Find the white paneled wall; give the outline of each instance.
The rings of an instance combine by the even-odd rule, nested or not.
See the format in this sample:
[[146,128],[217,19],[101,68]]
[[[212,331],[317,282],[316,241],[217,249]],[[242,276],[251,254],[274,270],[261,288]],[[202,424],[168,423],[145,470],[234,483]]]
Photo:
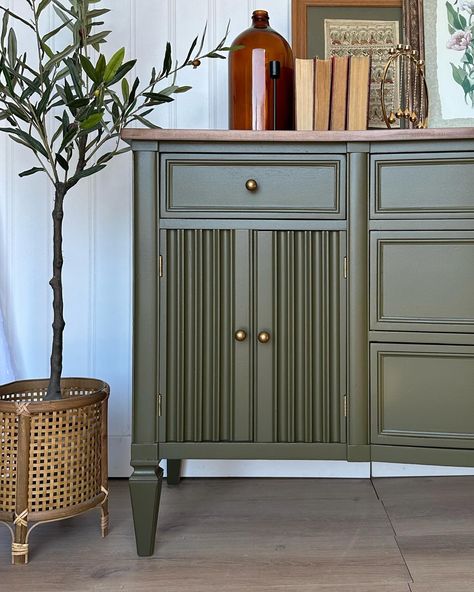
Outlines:
[[[110,404],[111,468],[112,475],[127,475],[129,471],[131,388],[131,213],[132,178],[131,156],[127,154],[112,162],[102,174],[81,183],[68,197],[65,205],[64,278],[66,326],[65,339],[64,375],[96,376],[111,383],[112,392]],[[51,311],[50,275],[52,190],[41,175],[19,180],[17,173],[32,166],[29,153],[0,134],[0,309],[3,313],[5,333],[16,378],[46,377],[49,370]],[[130,79],[137,75],[143,82],[148,80],[152,66],[161,66],[166,40],[172,43],[175,57],[183,59],[192,40],[208,24],[207,44],[210,50],[220,40],[230,18],[232,39],[247,26],[255,3],[223,0],[111,0],[103,3],[113,9],[107,17],[107,28],[112,30],[107,47],[108,54],[125,44],[128,58],[138,57],[138,64]],[[225,128],[227,124],[227,63],[220,60],[205,61],[198,70],[188,69],[179,78],[179,83],[193,86],[192,92],[180,96],[176,103],[158,108],[150,118],[163,127]],[[275,27],[288,37],[289,30],[289,0],[275,0],[261,4],[271,12]],[[4,4],[26,16],[29,10],[25,0],[5,0]],[[19,34],[20,45],[26,49],[32,48],[27,34]],[[56,18],[52,11],[48,19],[53,23]]]
[[[98,176],[84,182],[67,197],[65,224],[65,312],[66,320],[64,374],[99,377],[109,382],[112,390],[110,403],[111,473],[115,477],[129,475],[131,387],[131,232],[132,176],[131,155],[120,157]],[[48,281],[50,276],[51,230],[50,225],[51,189],[41,175],[20,180],[16,173],[29,167],[31,159],[27,152],[0,135],[0,303],[13,366],[17,379],[48,376],[51,315],[51,297]],[[112,8],[106,24],[113,32],[107,45],[108,53],[125,44],[128,57],[138,57],[138,64],[130,79],[137,75],[144,81],[148,79],[152,66],[161,64],[166,40],[171,41],[176,56],[183,58],[193,38],[208,24],[208,45],[210,50],[220,40],[230,18],[231,22],[230,40],[249,25],[251,12],[256,8],[268,9],[273,27],[289,39],[291,0],[192,0],[110,0],[103,3]],[[220,60],[205,61],[198,70],[187,69],[179,78],[179,83],[192,85],[193,91],[183,95],[174,104],[159,107],[151,118],[162,127],[223,128],[227,127],[227,63]],[[187,464],[188,474],[288,474],[339,476],[367,475],[367,465],[349,467],[346,463],[251,463],[206,463]],[[4,0],[4,4],[21,13],[28,11],[25,0]],[[27,39],[21,36],[21,45],[28,47]]]

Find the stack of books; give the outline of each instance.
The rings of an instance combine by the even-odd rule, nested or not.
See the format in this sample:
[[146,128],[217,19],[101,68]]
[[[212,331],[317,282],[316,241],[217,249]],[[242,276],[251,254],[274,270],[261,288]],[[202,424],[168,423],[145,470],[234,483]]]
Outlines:
[[368,123],[371,60],[369,56],[335,56],[329,59],[296,59],[295,66],[296,130],[366,130]]

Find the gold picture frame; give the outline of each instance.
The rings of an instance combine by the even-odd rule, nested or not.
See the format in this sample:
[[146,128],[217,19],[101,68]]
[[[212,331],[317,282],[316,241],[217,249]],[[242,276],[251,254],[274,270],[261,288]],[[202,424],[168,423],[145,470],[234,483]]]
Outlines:
[[379,13],[388,8],[401,8],[401,18],[402,42],[410,46],[417,51],[420,58],[424,58],[423,0],[292,0],[292,44],[295,57],[304,58],[308,57],[308,39],[310,35],[322,35],[323,31],[313,31],[308,28],[309,19],[308,14],[310,10],[320,10],[322,14],[330,9],[337,7],[349,9],[381,9]]

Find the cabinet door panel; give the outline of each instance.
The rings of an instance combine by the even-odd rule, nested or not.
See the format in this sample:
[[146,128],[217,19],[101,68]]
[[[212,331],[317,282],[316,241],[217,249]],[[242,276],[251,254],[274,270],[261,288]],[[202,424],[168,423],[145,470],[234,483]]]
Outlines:
[[470,448],[474,448],[474,347],[470,346],[387,344],[371,344],[371,355],[372,443],[385,444]]
[[381,330],[472,332],[474,323],[474,232],[419,232],[371,232],[371,330]]
[[250,366],[250,353],[249,340],[238,342],[233,339],[236,329],[249,330],[249,231],[229,230],[169,230],[162,233],[162,251],[166,261],[164,277],[161,281],[162,305],[161,325],[164,329],[161,345],[162,390],[165,394],[165,411],[160,426],[160,440],[170,442],[244,441],[251,439]]
[[343,399],[345,392],[345,283],[343,275],[343,259],[345,255],[345,233],[304,231],[255,232],[255,287],[257,298],[255,332],[270,331],[271,341],[263,344],[256,341],[256,381],[258,388],[255,437],[257,441],[292,442],[345,442],[345,420],[343,410]]
[[[306,231],[167,230],[163,232],[162,250],[166,250],[166,264],[162,287],[162,326],[166,328],[162,343],[161,372],[166,409],[160,425],[160,441],[173,442],[249,441],[262,442],[313,442],[336,443],[345,442],[345,419],[343,415],[343,398],[345,394],[345,284],[343,276],[343,258],[345,254],[345,233]],[[242,342],[235,341],[234,334],[239,328],[247,332],[247,338]],[[258,334],[265,331],[271,336],[267,344],[259,341]]]

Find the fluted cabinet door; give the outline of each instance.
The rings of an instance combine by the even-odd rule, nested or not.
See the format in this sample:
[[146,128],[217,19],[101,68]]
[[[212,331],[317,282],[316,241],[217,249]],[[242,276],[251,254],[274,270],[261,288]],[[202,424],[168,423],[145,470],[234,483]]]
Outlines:
[[250,345],[248,337],[242,341],[235,340],[235,334],[239,329],[249,335],[250,295],[250,234],[244,230],[168,230],[161,233],[160,249],[164,263],[163,276],[160,282],[161,298],[161,329],[160,391],[165,395],[159,427],[159,441],[182,442],[250,441],[251,437],[251,400]]
[[[346,294],[344,277],[345,233],[324,231],[177,230],[162,231],[160,251],[165,261],[161,282],[161,391],[164,395],[163,414],[159,424],[160,442],[199,442],[240,441],[281,443],[345,443],[344,397],[346,393],[345,354],[345,325]],[[243,342],[235,339],[238,330],[246,332]]]
[[[256,302],[255,314],[256,336],[256,378],[257,390],[254,439],[261,442],[336,443],[345,442],[344,397],[346,393],[345,351],[346,345],[346,295],[344,273],[344,258],[346,254],[345,233],[325,231],[273,231],[255,233],[254,274]],[[271,340],[262,344],[258,338],[262,331],[269,334]]]

